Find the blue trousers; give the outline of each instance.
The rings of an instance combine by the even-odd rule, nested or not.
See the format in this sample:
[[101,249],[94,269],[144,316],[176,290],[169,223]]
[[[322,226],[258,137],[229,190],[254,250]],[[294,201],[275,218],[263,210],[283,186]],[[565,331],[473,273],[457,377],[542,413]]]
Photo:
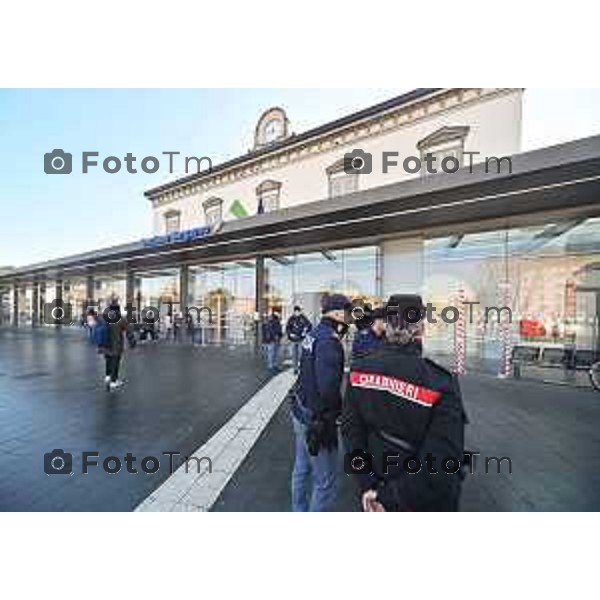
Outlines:
[[279,367],[279,342],[272,342],[267,344],[267,367],[271,372],[276,371]]
[[323,512],[332,510],[336,497],[336,484],[338,461],[338,450],[328,450],[322,449],[317,456],[310,456],[306,443],[306,426],[293,417],[293,424],[295,436],[295,461],[292,476],[292,511],[297,512]]
[[302,348],[302,341],[296,342],[291,342],[292,350],[292,355],[293,367],[295,373],[299,370],[300,359]]

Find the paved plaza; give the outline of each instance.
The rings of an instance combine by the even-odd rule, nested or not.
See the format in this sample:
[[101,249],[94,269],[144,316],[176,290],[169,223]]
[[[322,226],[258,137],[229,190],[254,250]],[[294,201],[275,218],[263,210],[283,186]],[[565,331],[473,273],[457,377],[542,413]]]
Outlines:
[[[525,511],[600,510],[600,396],[596,392],[528,381],[505,381],[486,375],[473,375],[462,378],[462,389],[470,423],[466,430],[466,449],[482,453],[481,457],[511,457],[513,474],[508,474],[504,462],[499,476],[493,467],[487,475],[478,468],[476,474],[466,476],[461,506],[464,511]],[[289,478],[293,460],[293,442],[290,429],[288,407],[282,406],[267,429],[214,506],[213,510],[224,511],[244,510],[251,505],[254,510],[277,511],[289,510],[290,500]],[[341,457],[338,510],[358,510],[358,505],[352,479],[344,474]]]
[[[203,348],[161,343],[141,345],[125,356],[124,373],[128,386],[109,395],[102,385],[102,362],[80,331],[52,331],[0,330],[0,510],[99,510],[161,510],[288,511],[290,504],[289,483],[293,444],[285,392],[293,378],[288,371],[271,380],[250,348]],[[482,473],[466,476],[462,510],[599,510],[600,504],[600,395],[590,389],[525,380],[503,380],[484,374],[465,375],[461,384],[470,421],[467,431],[467,448],[485,456],[511,457],[512,474]],[[156,474],[105,473],[99,465],[87,475],[81,474],[81,452],[98,451],[100,464],[109,455],[124,457],[129,451],[139,459],[153,455],[161,458],[161,468]],[[214,460],[214,471],[201,480],[179,470],[172,478],[162,466],[167,451],[188,456],[205,453]],[[58,448],[73,454],[73,476],[44,474],[44,454]],[[340,491],[337,510],[357,510],[353,481],[344,474],[340,461]]]
[[[81,473],[81,452],[98,451],[100,464],[106,456],[124,457],[129,451],[140,460],[147,455],[168,459],[160,453],[178,451],[185,456],[191,454],[225,424],[269,379],[262,366],[248,350],[203,348],[162,344],[139,345],[125,355],[123,375],[128,382],[125,388],[113,393],[106,392],[103,385],[103,363],[95,348],[86,342],[82,331],[40,332],[2,330],[0,337],[0,510],[64,510],[131,511],[163,482],[169,473],[160,469],[155,475],[120,473],[111,476],[96,466],[87,476]],[[58,449],[73,453],[73,476],[45,475],[43,468],[43,454]]]

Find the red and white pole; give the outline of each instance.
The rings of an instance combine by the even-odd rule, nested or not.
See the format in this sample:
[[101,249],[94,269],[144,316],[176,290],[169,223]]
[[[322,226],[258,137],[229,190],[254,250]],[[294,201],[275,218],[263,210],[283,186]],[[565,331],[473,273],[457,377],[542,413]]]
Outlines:
[[454,330],[454,372],[458,375],[464,375],[466,371],[466,334],[465,311],[465,293],[463,285],[461,283],[455,298],[455,307],[458,311],[458,318],[455,323]]
[[[510,377],[512,372],[512,359],[513,345],[512,332],[511,313],[506,310],[501,310],[500,315],[500,334],[502,346],[501,359],[498,377],[505,378]],[[511,285],[509,281],[505,281],[504,283],[500,284],[499,297],[502,308],[511,308]]]

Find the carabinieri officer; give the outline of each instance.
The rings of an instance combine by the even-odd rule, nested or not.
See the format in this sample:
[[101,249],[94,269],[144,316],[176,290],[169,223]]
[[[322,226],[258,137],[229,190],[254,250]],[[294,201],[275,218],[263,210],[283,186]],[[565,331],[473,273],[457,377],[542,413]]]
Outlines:
[[386,306],[386,342],[379,348],[353,361],[343,406],[342,433],[347,451],[344,470],[357,478],[364,511],[452,511],[458,509],[462,477],[461,464],[464,458],[464,427],[466,420],[461,395],[456,377],[444,368],[421,355],[421,339],[425,312],[421,298],[415,295],[395,295],[390,298]]

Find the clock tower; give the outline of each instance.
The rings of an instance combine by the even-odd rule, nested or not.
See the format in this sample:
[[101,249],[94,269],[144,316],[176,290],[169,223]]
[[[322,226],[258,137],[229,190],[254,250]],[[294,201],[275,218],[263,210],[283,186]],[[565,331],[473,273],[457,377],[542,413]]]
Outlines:
[[255,131],[255,135],[254,150],[259,149],[271,145],[288,137],[289,135],[289,123],[285,111],[279,107],[273,107],[265,111],[261,116],[257,124]]

